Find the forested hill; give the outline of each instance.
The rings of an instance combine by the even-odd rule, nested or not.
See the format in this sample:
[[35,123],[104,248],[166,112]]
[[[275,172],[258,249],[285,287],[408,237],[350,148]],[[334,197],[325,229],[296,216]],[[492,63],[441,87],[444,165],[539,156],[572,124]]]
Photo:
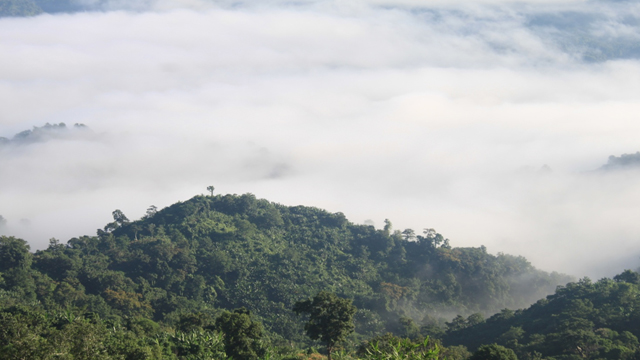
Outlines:
[[482,344],[498,343],[514,350],[520,359],[627,359],[631,360],[640,359],[640,348],[638,340],[640,336],[640,274],[628,270],[610,279],[602,279],[594,283],[586,278],[558,289],[555,294],[539,301],[527,309],[515,311],[506,310],[472,326],[465,326],[465,322],[459,318],[451,322],[461,325],[454,331],[450,331],[444,338],[445,344],[463,344],[473,350]]
[[294,303],[324,290],[352,299],[359,310],[356,316],[357,336],[368,337],[390,331],[399,335],[414,333],[422,326],[438,326],[438,318],[450,318],[456,314],[482,313],[488,315],[505,308],[521,308],[550,293],[560,284],[571,280],[557,273],[549,274],[536,269],[522,257],[488,254],[485,248],[452,248],[447,240],[431,229],[416,237],[412,230],[394,231],[390,222],[381,230],[349,222],[344,215],[306,206],[288,207],[246,195],[198,196],[159,210],[152,206],[141,220],[130,222],[122,212],[114,210],[114,220],[94,237],[74,238],[63,244],[53,240],[48,249],[31,254],[24,243],[15,239],[3,238],[2,252],[13,247],[11,260],[0,263],[3,280],[2,287],[21,297],[38,301],[46,308],[80,307],[105,318],[144,317],[171,324],[187,313],[214,313],[220,309],[246,308],[254,312],[273,336],[294,341],[305,341],[302,322],[291,310]]

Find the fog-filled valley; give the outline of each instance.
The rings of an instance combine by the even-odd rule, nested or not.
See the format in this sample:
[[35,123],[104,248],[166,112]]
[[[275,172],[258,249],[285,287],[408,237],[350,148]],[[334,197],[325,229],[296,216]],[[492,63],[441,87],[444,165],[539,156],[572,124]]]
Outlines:
[[[634,2],[581,1],[531,2],[426,3],[383,1],[224,2],[190,1],[36,1],[45,13],[29,17],[5,17],[0,19],[3,109],[0,136],[7,137],[46,123],[86,124],[95,134],[71,139],[61,138],[20,147],[3,146],[0,168],[0,203],[12,205],[0,209],[13,233],[29,239],[35,248],[45,247],[50,236],[66,239],[81,233],[90,234],[110,217],[105,209],[122,208],[128,213],[142,215],[147,204],[167,205],[201,191],[202,185],[213,181],[223,192],[249,192],[283,203],[312,205],[343,212],[356,222],[372,221],[379,227],[387,217],[402,227],[435,228],[464,245],[479,246],[526,256],[544,270],[600,277],[638,266],[639,253],[633,246],[640,232],[631,210],[639,196],[635,171],[593,172],[606,163],[608,157],[639,151],[636,139],[637,67],[638,5]],[[21,1],[3,1],[5,10]]]
[[[631,0],[479,0],[475,1],[413,0],[0,0],[0,259],[0,342],[0,358],[70,358],[175,359],[293,360],[331,354],[332,343],[309,339],[305,325],[314,296],[337,296],[352,305],[354,330],[335,344],[344,358],[390,359],[392,350],[403,359],[485,359],[482,350],[525,359],[639,359],[640,224],[637,220],[640,183],[640,2]],[[238,324],[244,324],[246,339],[229,346]],[[96,347],[83,356],[73,338]]]
[[[545,270],[599,278],[637,267],[640,254],[634,246],[640,232],[633,210],[640,194],[635,167],[599,172],[609,157],[636,153],[638,74],[637,52],[639,6],[634,2],[580,1],[451,3],[398,1],[214,2],[216,1],[36,1],[47,13],[26,17],[0,18],[0,91],[3,107],[0,136],[9,139],[20,132],[49,124],[86,124],[92,133],[16,146],[3,146],[0,161],[0,214],[8,221],[2,234],[22,236],[38,249],[45,247],[50,236],[62,239],[90,233],[109,220],[109,209],[118,208],[140,217],[149,203],[164,206],[202,191],[203,184],[214,183],[222,192],[251,193],[288,205],[311,205],[342,212],[355,222],[371,221],[379,228],[386,217],[402,228],[435,228],[463,246],[488,246],[492,251],[523,255]],[[21,1],[2,1],[4,11]]]

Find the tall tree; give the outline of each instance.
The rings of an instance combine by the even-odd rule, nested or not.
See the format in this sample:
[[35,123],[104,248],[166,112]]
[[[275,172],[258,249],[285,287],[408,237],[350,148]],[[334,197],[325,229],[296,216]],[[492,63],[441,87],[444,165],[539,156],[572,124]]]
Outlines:
[[123,224],[129,223],[129,220],[121,210],[117,209],[112,212],[112,216],[113,216],[115,222],[120,226],[125,225]]
[[106,225],[104,229],[105,232],[111,232],[120,227],[124,225],[129,223],[129,219],[126,216],[121,210],[117,209],[112,212],[112,214],[114,221]]
[[305,329],[309,337],[314,340],[319,339],[326,344],[328,356],[328,360],[331,360],[332,352],[336,344],[345,340],[348,335],[354,331],[355,327],[353,323],[353,318],[357,310],[350,300],[341,298],[332,293],[328,292],[322,291],[313,298],[303,301],[296,302],[292,310],[298,314],[304,313],[309,315],[309,320],[305,325]]
[[146,214],[143,217],[143,219],[147,219],[151,218],[156,215],[158,211],[157,206],[153,205],[152,205],[146,210]]
[[215,190],[214,186],[211,186],[211,185],[207,187],[207,189],[211,194],[211,196],[213,196],[214,188]]
[[262,325],[258,322],[253,320],[250,311],[243,307],[243,308],[236,309],[232,312],[225,312],[216,319],[216,326],[221,332],[225,334],[224,341],[226,354],[236,360],[255,360],[262,355],[262,350],[259,341],[263,333]]
[[30,248],[26,241],[13,237],[0,236],[0,288],[16,291],[25,296],[33,296],[34,285],[34,281],[30,271],[33,255],[29,252]]
[[30,251],[30,247],[26,241],[14,237],[0,236],[0,270],[2,272],[14,269],[26,270],[31,266],[32,258]]
[[473,355],[469,360],[517,360],[517,357],[513,350],[504,347],[500,345],[494,344],[488,345],[482,345]]

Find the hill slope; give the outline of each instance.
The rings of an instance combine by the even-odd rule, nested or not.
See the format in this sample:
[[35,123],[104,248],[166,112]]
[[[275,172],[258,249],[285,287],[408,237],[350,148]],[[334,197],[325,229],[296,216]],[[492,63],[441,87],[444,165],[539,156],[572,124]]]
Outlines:
[[640,348],[638,340],[640,336],[640,274],[628,270],[612,279],[603,279],[593,283],[587,278],[558,288],[555,294],[539,301],[527,309],[515,311],[505,310],[484,322],[468,327],[449,332],[444,338],[445,344],[462,344],[473,350],[482,344],[496,343],[512,348],[521,359],[533,358],[532,353],[551,359],[640,359]]
[[392,231],[390,222],[381,230],[351,223],[341,214],[303,206],[288,207],[246,195],[198,196],[158,211],[152,207],[143,219],[131,222],[119,211],[114,211],[114,221],[98,232],[98,236],[75,238],[64,244],[53,241],[48,249],[31,255],[17,243],[12,244],[24,261],[3,264],[4,289],[20,293],[24,297],[38,300],[47,307],[84,307],[104,318],[140,316],[174,324],[182,314],[245,307],[256,313],[272,336],[294,341],[305,341],[301,321],[291,310],[293,303],[325,289],[352,299],[358,308],[356,332],[367,337],[390,331],[404,336],[422,325],[432,323],[434,318],[481,312],[488,315],[505,308],[521,308],[552,292],[558,284],[568,282],[566,276],[538,271],[522,257],[488,254],[485,248],[452,248],[447,240],[431,229],[416,237],[412,231]]

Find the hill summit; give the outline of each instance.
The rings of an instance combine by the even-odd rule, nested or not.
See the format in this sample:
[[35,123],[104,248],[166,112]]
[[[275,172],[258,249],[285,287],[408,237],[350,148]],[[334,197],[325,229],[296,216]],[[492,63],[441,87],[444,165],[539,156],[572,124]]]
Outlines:
[[433,229],[426,229],[418,236],[413,230],[395,231],[387,220],[384,229],[352,223],[342,214],[304,206],[286,206],[245,194],[234,195],[197,196],[160,210],[152,206],[141,220],[131,221],[119,210],[113,211],[114,221],[98,231],[97,236],[74,238],[63,244],[53,239],[48,249],[31,254],[23,251],[29,270],[15,283],[5,274],[5,288],[52,307],[83,307],[104,317],[123,317],[140,316],[163,322],[177,321],[182,314],[244,307],[254,312],[273,336],[294,341],[305,341],[302,321],[291,310],[294,303],[323,290],[351,299],[358,308],[356,328],[358,336],[369,337],[389,332],[404,335],[435,322],[441,325],[456,314],[492,314],[504,308],[521,308],[554,291],[557,285],[569,281],[568,277],[555,273],[550,274],[536,269],[522,257],[488,253],[485,248],[457,248]]

